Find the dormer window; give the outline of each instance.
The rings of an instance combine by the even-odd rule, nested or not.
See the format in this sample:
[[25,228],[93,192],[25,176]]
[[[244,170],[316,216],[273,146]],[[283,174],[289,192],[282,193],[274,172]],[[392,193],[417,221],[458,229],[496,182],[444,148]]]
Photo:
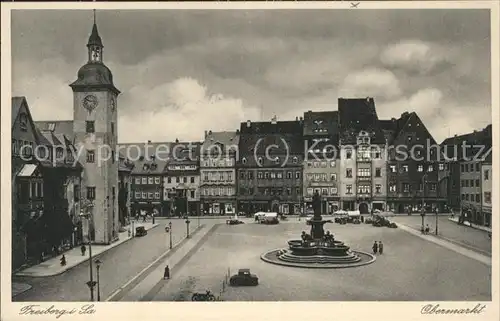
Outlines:
[[54,131],[55,129],[55,123],[50,123],[48,126],[48,130],[50,131]]
[[247,159],[245,158],[242,159],[242,164],[246,164],[247,163]]
[[295,157],[293,157],[293,163],[296,164],[298,163],[298,159],[295,155]]
[[258,160],[258,164],[261,165],[262,165],[263,161],[262,157],[259,157]]
[[144,164],[143,166],[143,170],[146,171],[149,169],[149,165],[148,164]]
[[276,162],[274,163],[279,165],[280,161],[279,157],[275,157],[274,161]]
[[26,113],[22,113],[21,115],[20,113],[19,121],[20,125],[20,129],[25,132],[27,131],[27,128],[28,118]]

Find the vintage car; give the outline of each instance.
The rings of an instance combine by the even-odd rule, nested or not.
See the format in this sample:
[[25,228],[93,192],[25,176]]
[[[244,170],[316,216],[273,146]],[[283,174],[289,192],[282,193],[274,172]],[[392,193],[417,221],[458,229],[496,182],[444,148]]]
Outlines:
[[236,274],[232,276],[231,277],[229,282],[231,286],[254,286],[258,285],[258,278],[255,274],[251,274],[249,269],[239,269],[237,274]]
[[235,225],[244,224],[244,222],[240,220],[236,219],[228,219],[227,221],[226,219],[226,224],[229,225]]
[[138,238],[139,237],[147,235],[147,231],[144,226],[139,226],[138,227],[137,226],[135,230],[135,234]]

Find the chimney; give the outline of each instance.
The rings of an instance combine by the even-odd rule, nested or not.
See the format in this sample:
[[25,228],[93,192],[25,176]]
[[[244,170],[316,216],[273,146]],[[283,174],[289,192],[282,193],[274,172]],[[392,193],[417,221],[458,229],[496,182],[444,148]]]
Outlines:
[[148,140],[147,143],[150,144],[151,144],[151,140]]
[[205,140],[207,138],[208,134],[207,130],[205,130],[205,131],[204,134],[205,132],[204,138],[205,136]]
[[175,143],[179,143],[178,137],[177,139],[176,137]]
[[391,118],[392,123],[393,122],[396,122],[396,118]]
[[277,116],[276,115],[272,117],[274,118],[271,119],[271,123],[274,124],[278,123],[277,122]]
[[239,136],[240,131],[238,128],[236,131],[237,136],[238,134]]
[[210,129],[208,133],[210,135],[212,135],[212,131]]
[[247,120],[247,128],[250,128],[251,126],[251,121],[249,120]]
[[300,120],[299,119],[298,115],[297,117],[296,115],[296,121]]
[[407,112],[405,112],[401,114],[401,118],[403,118],[409,115],[409,113]]
[[303,117],[299,117],[299,120],[302,121],[303,121]]

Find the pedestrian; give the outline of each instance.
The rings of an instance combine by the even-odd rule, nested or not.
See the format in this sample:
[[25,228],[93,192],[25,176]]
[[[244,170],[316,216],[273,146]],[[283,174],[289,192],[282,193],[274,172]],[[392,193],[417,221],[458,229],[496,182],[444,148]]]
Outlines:
[[374,243],[372,247],[373,253],[376,254],[377,254],[378,249],[378,245],[377,241],[374,241]]
[[86,248],[86,247],[83,243],[81,246],[81,250],[82,256],[85,256]]
[[164,272],[164,279],[170,279],[170,270],[168,265],[166,265]]
[[66,259],[64,254],[63,254],[60,260],[60,262],[61,266],[65,266],[66,264]]
[[381,254],[383,254],[383,251],[384,247],[382,242],[380,241],[379,240],[378,247],[378,252]]
[[426,224],[425,233],[426,234],[428,234],[430,230],[430,228],[428,224]]

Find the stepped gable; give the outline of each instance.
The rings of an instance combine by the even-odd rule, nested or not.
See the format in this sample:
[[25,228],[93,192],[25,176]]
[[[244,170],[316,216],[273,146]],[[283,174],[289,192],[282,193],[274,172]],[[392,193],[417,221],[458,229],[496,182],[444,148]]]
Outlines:
[[257,154],[264,154],[267,147],[274,145],[279,147],[270,149],[270,154],[275,155],[296,154],[303,154],[303,126],[301,121],[278,121],[276,122],[247,122],[241,123],[239,143],[239,151],[240,155]]
[[339,118],[339,132],[341,144],[356,144],[357,135],[363,130],[370,134],[372,144],[385,144],[386,140],[378,119],[373,98],[353,99],[338,98]]

